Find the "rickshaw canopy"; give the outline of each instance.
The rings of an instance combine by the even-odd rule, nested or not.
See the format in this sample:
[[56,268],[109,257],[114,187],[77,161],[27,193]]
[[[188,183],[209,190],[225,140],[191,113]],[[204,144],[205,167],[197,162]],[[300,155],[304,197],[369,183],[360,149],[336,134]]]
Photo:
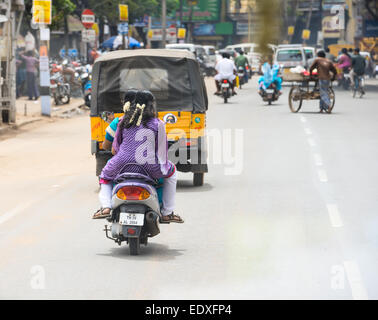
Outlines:
[[160,49],[141,49],[139,50],[120,50],[107,53],[96,60],[92,73],[92,89],[91,116],[97,116],[104,111],[108,111],[116,113],[122,113],[122,94],[129,89],[149,90],[155,95],[158,111],[189,111],[195,113],[206,113],[208,102],[205,84],[197,61],[194,55],[188,51]]

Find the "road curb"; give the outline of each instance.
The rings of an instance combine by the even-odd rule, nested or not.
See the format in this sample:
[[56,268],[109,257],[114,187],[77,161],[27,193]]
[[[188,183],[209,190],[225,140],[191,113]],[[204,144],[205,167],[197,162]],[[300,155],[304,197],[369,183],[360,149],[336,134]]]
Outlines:
[[43,120],[43,118],[35,118],[29,120],[23,121],[19,123],[10,124],[4,127],[0,127],[0,135],[6,133],[11,130],[17,130],[29,124]]

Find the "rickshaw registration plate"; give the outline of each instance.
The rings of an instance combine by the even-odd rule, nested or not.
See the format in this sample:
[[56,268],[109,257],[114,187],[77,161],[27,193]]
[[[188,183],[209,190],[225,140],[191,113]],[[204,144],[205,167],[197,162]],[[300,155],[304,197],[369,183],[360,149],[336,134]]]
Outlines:
[[119,224],[122,225],[141,226],[145,225],[144,224],[144,215],[145,214],[120,212]]

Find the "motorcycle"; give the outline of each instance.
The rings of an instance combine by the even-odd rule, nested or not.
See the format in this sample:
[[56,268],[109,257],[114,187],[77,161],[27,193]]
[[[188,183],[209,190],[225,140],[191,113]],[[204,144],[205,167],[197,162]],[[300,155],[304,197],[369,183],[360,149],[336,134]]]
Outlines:
[[263,101],[267,101],[270,106],[274,100],[275,101],[278,100],[279,96],[279,92],[275,83],[273,81],[266,90],[263,88],[261,88],[261,93],[260,93],[263,99]]
[[242,85],[244,85],[245,81],[245,72],[244,68],[240,66],[239,68],[238,66],[238,72],[239,84],[239,88],[242,89]]
[[229,98],[231,97],[231,85],[230,83],[227,79],[223,79],[221,83],[221,90],[222,96],[224,99],[224,103],[227,103]]
[[339,81],[339,86],[342,86],[344,90],[350,90],[350,89],[352,85],[352,76],[350,71],[346,72],[343,72]]
[[82,87],[84,96],[85,104],[86,106],[90,108],[91,101],[92,85],[91,79],[89,74],[87,73],[85,73],[81,75]]
[[[120,245],[125,241],[128,243],[131,255],[140,255],[140,244],[147,246],[149,236],[153,237],[160,233],[159,223],[168,223],[162,221],[162,216],[160,212],[159,187],[158,182],[147,175],[135,173],[121,173],[115,180],[115,185],[113,189],[112,208],[111,216],[106,220],[111,223],[110,228],[106,225],[104,230],[107,238],[111,239]],[[138,165],[136,164],[125,164],[128,165]]]
[[69,84],[64,82],[62,75],[59,73],[54,73],[50,78],[50,93],[53,98],[56,105],[67,104],[70,102],[70,86]]
[[263,64],[262,68],[263,76],[260,77],[258,81],[259,85],[259,93],[263,100],[263,101],[267,101],[270,106],[273,101],[277,101],[280,95],[280,91],[282,80],[280,76],[280,67],[276,64],[271,67],[268,62]]

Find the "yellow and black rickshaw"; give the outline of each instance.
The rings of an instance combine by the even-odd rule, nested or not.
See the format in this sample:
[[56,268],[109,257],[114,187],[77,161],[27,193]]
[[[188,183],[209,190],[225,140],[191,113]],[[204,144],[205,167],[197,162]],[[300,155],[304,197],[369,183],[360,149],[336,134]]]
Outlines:
[[143,49],[139,50],[124,50],[109,52],[97,59],[93,67],[92,76],[91,123],[91,151],[96,157],[96,175],[98,176],[112,154],[101,147],[105,137],[105,130],[109,124],[107,120],[110,113],[119,118],[123,115],[121,98],[126,90],[131,89],[149,90],[153,93],[156,99],[159,118],[165,122],[169,147],[169,159],[176,164],[177,171],[193,173],[193,182],[197,187],[204,184],[204,173],[208,172],[207,159],[207,145],[205,131],[208,102],[205,84],[199,65],[194,55],[188,51],[160,49]]

